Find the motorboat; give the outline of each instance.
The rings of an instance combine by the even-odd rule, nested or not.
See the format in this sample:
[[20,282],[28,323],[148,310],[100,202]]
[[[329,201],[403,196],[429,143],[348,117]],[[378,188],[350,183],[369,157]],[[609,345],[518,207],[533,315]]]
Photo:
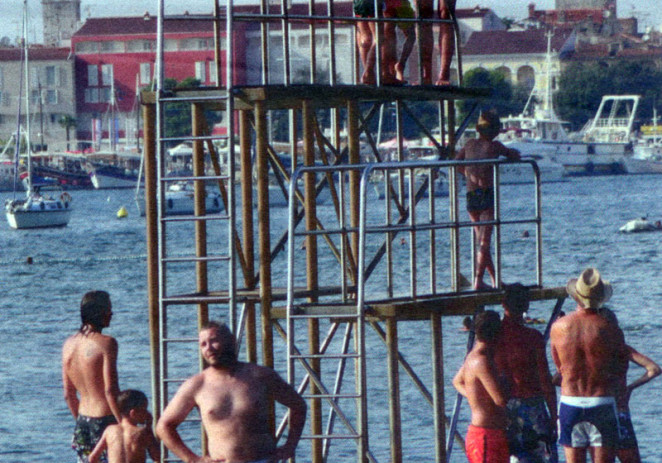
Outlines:
[[[190,182],[179,181],[170,184],[164,194],[165,202],[165,215],[190,215],[194,214],[194,185]],[[224,209],[221,194],[207,187],[205,197],[205,211],[208,213],[217,213]],[[145,200],[144,195],[136,193],[136,203],[141,216],[145,216]]]

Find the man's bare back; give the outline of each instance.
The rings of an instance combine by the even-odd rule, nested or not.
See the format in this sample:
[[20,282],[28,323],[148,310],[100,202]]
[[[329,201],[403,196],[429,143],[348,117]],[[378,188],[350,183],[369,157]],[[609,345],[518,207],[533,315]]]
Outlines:
[[92,417],[100,417],[114,415],[119,420],[119,415],[114,398],[119,391],[117,378],[116,363],[118,347],[116,340],[112,337],[91,331],[84,333],[78,332],[67,339],[64,343],[62,357],[62,371],[65,390],[65,398],[74,417],[81,415]]
[[622,367],[616,359],[626,359],[624,337],[622,331],[599,315],[595,309],[580,309],[557,320],[552,326],[551,337],[552,357],[562,376],[561,393],[565,396],[588,397],[616,396],[616,388]]

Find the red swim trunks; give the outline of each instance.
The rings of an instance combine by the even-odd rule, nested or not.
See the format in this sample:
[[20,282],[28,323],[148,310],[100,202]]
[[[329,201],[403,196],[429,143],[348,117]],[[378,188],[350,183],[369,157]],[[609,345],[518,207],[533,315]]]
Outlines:
[[505,430],[499,429],[486,428],[469,425],[465,443],[466,454],[470,463],[508,463],[510,459],[508,445]]

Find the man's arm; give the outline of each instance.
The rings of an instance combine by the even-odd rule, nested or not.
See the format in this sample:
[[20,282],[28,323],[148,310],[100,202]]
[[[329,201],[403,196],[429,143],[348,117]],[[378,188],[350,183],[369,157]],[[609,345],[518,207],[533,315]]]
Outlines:
[[64,398],[71,413],[76,420],[78,416],[79,401],[76,389],[67,372],[66,355],[67,343],[64,344],[62,356],[62,378],[64,394]]
[[483,386],[492,399],[495,404],[500,407],[506,407],[507,403],[507,398],[500,384],[499,384],[496,367],[493,361],[484,356],[480,360],[477,364],[476,375],[481,382]]
[[453,385],[460,394],[465,397],[467,396],[466,391],[465,384],[466,386],[465,379],[465,375],[464,371],[465,367],[465,364],[463,364],[456,374],[452,381]]
[[512,161],[517,161],[521,159],[520,153],[517,149],[508,148],[499,141],[494,141],[493,149],[493,153],[497,156],[502,156]]
[[192,451],[183,441],[177,430],[177,428],[184,420],[195,406],[195,393],[197,389],[197,385],[200,380],[198,375],[188,380],[183,384],[169,403],[158,421],[156,429],[157,435],[170,450],[186,463],[201,461],[201,458]]
[[627,348],[629,352],[629,360],[644,368],[646,370],[642,376],[627,386],[627,391],[626,391],[628,402],[630,395],[635,388],[642,386],[662,373],[662,369],[651,359],[643,354],[640,353],[635,349],[628,345]]
[[536,363],[541,387],[550,415],[552,423],[555,423],[557,418],[557,401],[556,392],[549,369],[549,367],[545,350],[545,345],[541,335],[535,348]]
[[101,438],[97,443],[95,447],[89,455],[88,458],[89,463],[98,463],[100,459],[102,452],[107,449],[107,441],[108,427],[103,433]]
[[300,439],[305,424],[307,409],[307,405],[305,401],[297,391],[288,383],[281,378],[275,371],[271,371],[268,378],[269,389],[274,400],[289,408],[289,428],[288,437],[284,445],[277,448],[274,453],[273,457],[277,460],[286,460],[294,456],[296,448]]
[[[466,152],[465,147],[462,147],[461,149],[457,151],[454,160],[462,161],[466,159]],[[465,168],[461,166],[457,168],[458,172],[463,175],[466,175]]]
[[121,416],[117,402],[117,398],[119,394],[119,390],[117,368],[118,344],[114,338],[109,338],[106,353],[104,354],[103,369],[104,391],[107,402],[118,423],[121,423]]
[[152,429],[153,424],[153,419],[150,413],[149,419],[147,420],[144,432],[145,434],[145,447],[152,460],[159,463],[161,454],[160,449],[160,445],[156,438]]

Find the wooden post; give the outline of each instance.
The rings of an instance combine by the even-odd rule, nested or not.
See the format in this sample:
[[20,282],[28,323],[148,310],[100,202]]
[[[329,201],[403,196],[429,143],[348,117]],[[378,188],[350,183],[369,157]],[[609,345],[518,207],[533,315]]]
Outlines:
[[436,461],[445,463],[446,459],[445,434],[446,436],[445,423],[445,409],[443,355],[442,316],[435,312],[431,317],[430,323],[432,343],[432,350],[431,354],[433,378],[433,407],[435,438]]
[[273,350],[273,335],[270,318],[272,299],[271,256],[270,233],[269,198],[268,183],[268,139],[266,114],[264,102],[255,102],[256,160],[257,184],[259,257],[260,267],[259,271],[262,331],[263,365],[274,368]]
[[160,380],[161,376],[160,359],[160,338],[159,327],[160,323],[159,304],[158,259],[157,206],[157,191],[156,132],[155,122],[156,116],[156,108],[154,104],[143,104],[142,108],[143,114],[143,144],[145,187],[144,191],[145,199],[146,240],[147,264],[147,277],[150,345],[152,368],[152,399],[155,424],[158,419],[161,411],[165,404],[161,404],[161,395]]
[[[313,166],[315,162],[314,141],[314,111],[310,102],[303,100],[302,105],[303,137],[304,148],[303,156],[304,166]],[[317,228],[316,213],[316,196],[315,192],[316,174],[307,172],[304,176],[304,202],[306,231],[313,231]],[[314,291],[318,290],[317,245],[317,239],[315,235],[311,234],[306,237],[306,255],[307,289]],[[310,405],[310,413],[311,433],[315,435],[322,435],[322,405],[319,399],[312,399]],[[308,330],[309,352],[314,355],[319,354],[320,337],[319,332],[319,321],[313,318],[308,321]],[[312,443],[312,461],[316,463],[323,463],[323,449],[321,440],[315,439]],[[321,365],[319,359],[310,359],[311,368],[321,377]],[[316,395],[320,393],[318,386],[311,380],[310,387],[311,394]],[[317,302],[317,297],[309,297],[309,302]]]
[[[253,210],[253,167],[251,159],[250,113],[244,110],[239,113],[239,124],[240,132],[239,136],[241,171],[241,190],[243,245],[243,251],[246,263],[244,278],[245,287],[249,290],[255,289],[254,242],[253,227],[254,223]],[[257,345],[255,305],[253,301],[248,301],[245,308],[246,310],[245,325],[247,361],[255,363],[257,359]]]
[[[204,180],[194,180],[194,215],[198,216],[202,216],[206,214],[206,186]],[[195,222],[195,235],[196,257],[207,257],[207,230],[206,222],[199,220]],[[197,139],[193,141],[193,175],[196,177],[204,176],[204,146],[202,141]],[[198,137],[204,135],[205,120],[204,115],[203,106],[199,104],[192,104],[192,128],[193,136]],[[196,261],[196,282],[198,294],[206,294],[208,291],[208,269],[207,262],[203,261]],[[208,304],[201,302],[198,306],[198,320],[199,328],[208,321]]]
[[399,355],[397,321],[395,318],[391,317],[386,320],[386,335],[388,370],[389,392],[389,411],[390,423],[391,445],[391,463],[399,463],[403,461],[402,448],[402,438],[400,390],[399,373]]

